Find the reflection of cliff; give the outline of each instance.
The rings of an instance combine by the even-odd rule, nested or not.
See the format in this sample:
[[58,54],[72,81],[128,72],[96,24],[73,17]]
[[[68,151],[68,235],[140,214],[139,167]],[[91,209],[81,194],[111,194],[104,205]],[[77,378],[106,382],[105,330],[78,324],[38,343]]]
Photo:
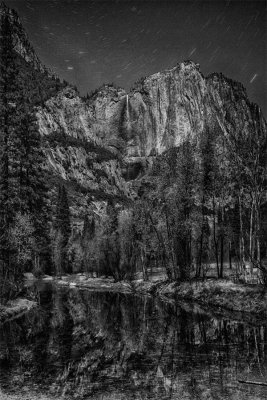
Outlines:
[[[153,303],[152,299],[111,293],[94,293],[86,291],[60,291],[53,292],[52,297],[43,297],[42,309],[31,313],[30,318],[23,318],[6,326],[1,335],[1,360],[6,353],[5,369],[6,374],[4,378],[8,388],[12,387],[16,375],[22,378],[16,381],[18,391],[21,384],[38,383],[44,392],[50,387],[56,396],[64,394],[63,398],[75,398],[110,399],[162,399],[169,398],[194,399],[221,399],[225,398],[233,399],[242,398],[241,387],[237,386],[236,379],[250,377],[262,379],[261,374],[266,374],[267,360],[266,345],[267,331],[266,326],[251,326],[228,320],[218,320],[203,314],[195,314],[182,308],[157,303]],[[264,398],[264,388],[247,388],[247,399]],[[42,356],[45,361],[41,363]]]

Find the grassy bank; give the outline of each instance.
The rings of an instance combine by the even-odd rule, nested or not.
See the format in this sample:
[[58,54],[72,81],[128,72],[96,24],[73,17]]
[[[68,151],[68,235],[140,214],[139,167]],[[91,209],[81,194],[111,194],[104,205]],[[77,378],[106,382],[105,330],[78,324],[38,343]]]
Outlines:
[[159,296],[169,300],[182,300],[190,302],[195,302],[205,306],[232,311],[252,313],[265,317],[267,314],[267,291],[260,285],[253,285],[237,283],[227,280],[208,279],[204,281],[199,281],[185,282],[180,284],[176,282],[170,283],[159,277],[156,279],[145,281],[141,279],[128,282],[124,281],[120,282],[116,282],[111,278],[89,278],[81,274],[56,279],[57,284],[64,286],[87,288],[93,290],[99,290],[116,291],[126,293],[130,293],[134,292]]
[[34,394],[31,392],[27,393],[15,394],[7,394],[2,392],[0,388],[0,399],[3,400],[49,400],[56,399],[55,397],[43,395],[44,394]]
[[[96,278],[88,277],[83,274],[79,274],[57,278],[47,277],[42,280],[52,282],[59,286],[73,288],[77,287],[97,291],[105,291],[125,293],[132,293],[147,294],[157,296],[173,302],[178,301],[193,302],[205,307],[211,307],[219,311],[227,310],[231,312],[252,313],[262,318],[267,317],[267,291],[262,286],[237,283],[226,280],[207,279],[206,281],[197,281],[180,283],[174,282],[168,282],[161,277],[147,281],[140,279],[129,282],[127,281],[116,282],[111,278]],[[4,306],[0,306],[0,323],[16,318],[30,310],[36,303],[27,299],[20,298],[10,302]]]
[[215,307],[219,309],[257,314],[263,316],[267,316],[267,292],[261,285],[256,285],[240,284],[225,280],[218,280],[211,279],[201,282],[187,282],[180,284],[175,283],[159,285],[155,292],[168,297],[190,301],[194,301],[200,304]]

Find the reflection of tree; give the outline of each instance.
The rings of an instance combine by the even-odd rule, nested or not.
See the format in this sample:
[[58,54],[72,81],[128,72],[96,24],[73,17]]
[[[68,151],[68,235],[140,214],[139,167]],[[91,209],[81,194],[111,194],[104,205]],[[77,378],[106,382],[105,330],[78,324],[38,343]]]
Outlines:
[[61,366],[65,366],[65,365],[71,358],[72,343],[73,327],[73,320],[70,314],[68,301],[69,293],[68,291],[54,291],[54,304],[52,324],[53,324],[53,336],[54,348],[56,347],[58,350],[59,360],[58,358],[57,363],[61,363]]
[[14,365],[14,358],[18,359],[18,354],[15,347],[15,340],[14,338],[20,335],[20,331],[19,327],[16,323],[8,322],[0,330],[0,382],[3,382],[7,385],[9,385],[9,382],[12,382],[12,369]]
[[[6,331],[5,345],[10,347],[11,377],[14,371],[13,363],[18,361],[18,354],[28,350],[32,364],[24,358],[21,363],[21,377],[27,369],[31,371],[32,383],[38,383],[38,375],[42,380],[43,386],[53,388],[54,394],[78,398],[111,399],[163,399],[178,398],[199,399],[228,398],[232,400],[243,397],[235,382],[239,378],[260,377],[261,373],[266,375],[266,326],[255,326],[227,319],[215,318],[203,312],[195,314],[189,306],[179,306],[159,302],[150,298],[114,293],[99,293],[66,289],[58,291],[43,293],[40,298],[41,309],[32,317],[27,319]],[[248,400],[256,398],[255,391],[264,389],[248,389]],[[19,341],[10,344],[10,337],[15,331]],[[15,357],[14,347],[20,349]],[[27,333],[17,335],[22,330]]]
[[[47,360],[47,353],[49,338],[49,323],[51,316],[51,291],[44,291],[38,292],[34,291],[34,295],[38,298],[38,307],[34,309],[28,314],[7,323],[0,329],[1,339],[1,347],[0,352],[2,361],[0,370],[5,376],[3,379],[8,388],[8,376],[12,381],[12,377],[17,374],[20,377],[19,382],[23,382],[27,378],[35,382],[41,381],[43,372],[47,375],[50,370],[46,368]],[[15,384],[11,381],[10,388]]]
[[50,290],[46,291],[44,290],[39,293],[39,304],[41,311],[38,315],[34,315],[34,326],[38,328],[37,332],[32,331],[31,333],[34,339],[33,346],[33,363],[37,373],[41,377],[40,372],[47,373],[47,360],[50,331],[50,324],[52,313],[52,293]]

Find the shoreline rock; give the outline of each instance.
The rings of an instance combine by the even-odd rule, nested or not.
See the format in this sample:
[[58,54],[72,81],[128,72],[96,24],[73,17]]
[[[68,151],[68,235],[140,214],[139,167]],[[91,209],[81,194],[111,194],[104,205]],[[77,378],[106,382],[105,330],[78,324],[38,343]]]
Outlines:
[[23,298],[18,298],[9,302],[5,305],[0,306],[0,324],[2,324],[6,323],[6,322],[19,317],[31,310],[33,308],[37,306],[37,303],[33,301]]

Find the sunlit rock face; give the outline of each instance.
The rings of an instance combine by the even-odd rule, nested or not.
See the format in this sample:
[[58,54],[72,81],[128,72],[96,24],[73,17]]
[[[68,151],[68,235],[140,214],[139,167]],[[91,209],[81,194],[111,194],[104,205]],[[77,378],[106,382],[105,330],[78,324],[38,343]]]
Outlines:
[[88,108],[85,102],[80,97],[77,91],[71,87],[67,87],[58,93],[56,97],[53,97],[47,101],[43,107],[38,108],[37,115],[39,126],[39,130],[42,135],[62,134],[76,138],[88,140],[93,140],[95,137],[93,132],[90,128],[90,122],[91,116]]
[[174,147],[177,147],[186,140],[194,140],[204,135],[207,129],[215,130],[215,126],[224,135],[230,136],[242,131],[246,135],[257,129],[266,129],[266,124],[259,108],[248,100],[246,91],[241,84],[225,77],[221,74],[214,73],[205,78],[200,71],[199,66],[191,61],[185,61],[175,67],[140,80],[129,93],[106,84],[85,103],[90,117],[90,126],[91,136],[114,151],[119,153],[127,160],[129,158],[154,156]]
[[91,130],[95,136],[96,140],[100,140],[103,145],[109,147],[114,153],[122,153],[125,146],[125,143],[122,134],[124,119],[124,111],[126,98],[127,96],[125,90],[120,88],[116,88],[112,85],[107,84],[102,86],[100,89],[96,90],[86,102],[91,118]]
[[255,137],[259,135],[263,137],[267,135],[267,124],[258,105],[250,102],[247,96],[246,90],[241,83],[232,80],[222,75],[224,74],[213,73],[206,78],[206,84],[208,96],[206,102],[206,109],[207,119],[206,123],[210,126],[214,126],[214,120],[218,123],[222,133],[227,140],[232,140],[239,135],[246,138],[246,136]]
[[135,89],[129,94],[129,119],[126,131],[128,135],[127,146],[127,154],[131,156],[144,156],[160,154],[164,151],[180,145],[183,141],[193,136],[203,129],[204,117],[204,101],[207,91],[205,80],[199,70],[198,66],[191,62],[184,62],[169,70],[155,74],[145,79],[137,85]]
[[[38,108],[37,113],[37,118],[39,129],[45,143],[44,148],[47,158],[47,168],[53,174],[59,177],[65,181],[74,182],[84,189],[99,195],[101,193],[109,195],[131,197],[132,193],[131,189],[122,176],[123,170],[123,161],[116,155],[117,151],[112,151],[113,147],[106,144],[100,129],[96,125],[97,118],[93,115],[101,116],[101,109],[97,104],[95,108],[80,98],[76,90],[70,87],[66,87],[54,97],[45,102],[44,106]],[[106,108],[106,114],[102,116],[102,121],[107,123],[104,116],[108,116],[108,105]]]
[[221,74],[214,73],[204,78],[199,69],[199,65],[189,61],[185,61],[172,69],[161,72],[146,78],[137,84],[135,89],[130,92],[126,103],[128,108],[124,114],[123,132],[126,143],[125,153],[130,157],[146,156],[160,154],[169,149],[178,146],[186,140],[197,140],[206,133],[207,129],[212,131],[219,130],[221,135],[230,140],[237,135],[255,135],[256,131],[262,130],[267,134],[266,123],[258,106],[250,102],[247,96],[245,88],[239,83],[225,77]]
[[[155,74],[139,82],[128,94],[122,89],[116,88],[111,85],[104,85],[98,90],[86,101],[82,102],[77,98],[73,100],[74,109],[69,111],[69,101],[63,101],[59,106],[58,120],[62,120],[60,125],[66,130],[65,107],[67,107],[67,114],[73,118],[72,127],[76,130],[82,128],[84,135],[110,148],[114,152],[118,152],[125,157],[155,156],[172,147],[178,146],[186,139],[203,130],[205,104],[204,99],[207,94],[205,79],[199,71],[199,66],[189,61],[180,64],[170,70]],[[80,118],[85,122],[82,127],[76,123],[77,118],[75,110],[80,107]]]

